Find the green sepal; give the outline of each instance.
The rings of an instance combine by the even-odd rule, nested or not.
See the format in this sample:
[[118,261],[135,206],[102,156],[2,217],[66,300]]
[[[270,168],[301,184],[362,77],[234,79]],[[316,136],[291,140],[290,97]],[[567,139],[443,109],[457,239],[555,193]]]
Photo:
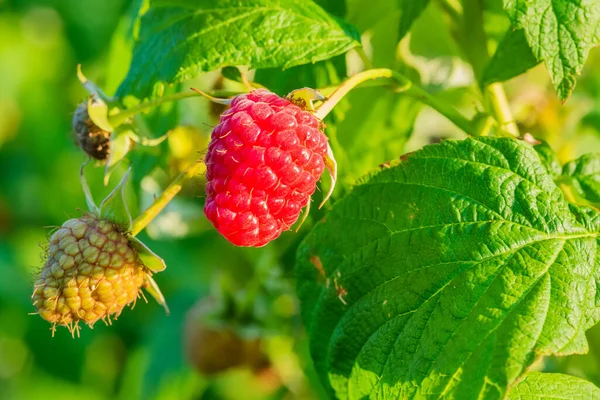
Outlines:
[[84,171],[85,166],[89,163],[90,159],[88,158],[82,165],[80,169],[80,181],[85,197],[86,201],[89,211],[96,214],[96,215],[100,215],[100,211],[95,203],[88,184],[85,178]]
[[88,100],[88,113],[93,123],[104,131],[111,132],[114,130],[108,119],[108,107],[106,103],[96,96],[91,96]]
[[[77,76],[79,80],[86,90],[94,97],[101,100],[105,104],[115,104],[115,99],[108,96],[93,82],[87,79],[83,73],[81,68],[81,64],[77,64]],[[96,122],[95,120],[92,121]]]
[[111,135],[110,144],[110,153],[105,166],[104,181],[104,185],[107,185],[111,175],[120,161],[124,158],[131,148],[131,139],[132,135],[135,135],[129,127],[121,126],[116,129]]
[[327,151],[327,155],[325,158],[325,166],[329,173],[331,181],[330,187],[328,191],[323,200],[319,206],[319,210],[324,205],[331,196],[334,190],[336,184],[337,178],[337,163],[334,156],[333,151],[329,143],[328,142]]
[[131,235],[129,238],[131,246],[137,251],[138,255],[143,263],[150,271],[155,272],[161,272],[166,269],[166,265],[163,259],[156,254],[151,250],[141,241],[137,238]]
[[146,280],[143,286],[146,291],[162,306],[164,307],[167,315],[169,315],[170,311],[167,304],[163,294],[157,284],[151,276],[147,274]]
[[101,202],[99,215],[101,219],[109,220],[119,226],[125,233],[131,229],[132,219],[125,200],[124,188],[130,172],[130,168],[125,174],[119,183],[109,195]]

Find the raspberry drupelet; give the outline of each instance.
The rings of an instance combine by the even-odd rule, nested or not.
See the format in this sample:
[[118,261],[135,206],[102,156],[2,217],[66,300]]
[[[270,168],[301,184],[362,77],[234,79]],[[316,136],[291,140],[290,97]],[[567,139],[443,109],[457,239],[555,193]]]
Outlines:
[[229,108],[220,116],[220,122],[213,130],[205,161],[207,166],[207,177],[205,214],[219,232],[235,245],[261,247],[272,241],[296,222],[303,207],[307,205],[324,170],[328,146],[327,139],[320,129],[320,121],[314,115],[288,100],[265,89],[258,89],[246,94],[239,95],[233,98]]

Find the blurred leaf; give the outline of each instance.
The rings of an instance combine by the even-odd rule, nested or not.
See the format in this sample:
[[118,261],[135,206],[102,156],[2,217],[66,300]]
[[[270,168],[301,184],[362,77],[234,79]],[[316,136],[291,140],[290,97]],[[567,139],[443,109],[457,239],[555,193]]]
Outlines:
[[525,378],[511,389],[508,396],[508,400],[526,400],[549,399],[600,399],[600,389],[591,383],[576,377],[562,374],[550,373],[530,372]]
[[360,37],[353,27],[330,16],[310,0],[299,1],[251,0],[241,3],[235,0],[223,0],[216,3],[212,0],[194,1],[190,0],[166,1],[156,0],[151,2],[149,10],[143,15],[139,40],[134,49],[132,65],[126,78],[118,90],[117,96],[133,95],[139,98],[162,92],[164,84],[178,82],[194,77],[200,72],[213,70],[225,65],[247,65],[252,68],[287,67],[323,60],[342,53],[360,44]]
[[[393,0],[347,0],[347,13],[346,20],[358,28],[361,33],[366,32],[379,22],[383,17],[387,17],[394,14],[398,14],[398,2]],[[394,34],[397,34],[397,25],[393,27]]]
[[224,78],[240,83],[244,83],[244,81],[242,77],[242,74],[239,68],[231,66],[227,66],[223,68],[222,67],[221,73]]
[[337,140],[343,149],[340,156],[335,153],[339,163],[340,180],[349,185],[355,184],[356,180],[368,172],[378,169],[380,164],[393,160],[397,160],[404,152],[404,146],[412,134],[416,118],[423,105],[420,102],[410,97],[376,88],[365,88],[351,92],[347,97],[350,108],[346,111],[346,117],[337,124]]
[[312,65],[302,65],[283,70],[277,68],[261,69],[255,72],[255,81],[265,86],[270,90],[282,95],[286,95],[293,90],[304,87],[316,88],[320,88],[339,83],[339,76],[345,76],[345,59],[342,55],[329,60],[318,62]]
[[596,283],[599,214],[592,210],[583,224],[574,217],[554,181],[539,164],[538,157],[530,145],[516,139],[478,138],[459,141],[447,140],[408,155],[402,163],[365,179],[352,193],[334,205],[327,218],[313,229],[298,250],[297,265],[298,292],[316,369],[338,398],[503,398],[508,387],[520,377],[534,361],[537,354],[586,352],[587,348],[584,332],[599,319]]
[[421,17],[415,21],[411,35],[410,44],[410,51],[417,56],[422,56],[430,59],[447,56],[456,57],[461,56],[461,52],[455,40],[449,24],[446,21],[444,13],[436,3],[432,3],[431,6],[425,9]]
[[131,55],[135,41],[135,26],[139,19],[139,15],[143,8],[143,3],[148,0],[132,0],[127,12],[123,15],[112,37],[109,48],[105,65],[106,75],[105,81],[103,86],[107,93],[113,94],[117,89],[120,83],[126,75],[131,59]]
[[570,178],[573,187],[581,197],[593,203],[600,203],[600,154],[586,154],[578,159],[565,164],[563,171],[563,175]]
[[515,28],[524,30],[526,39],[536,59],[545,62],[559,98],[563,101],[567,100],[576,84],[576,77],[580,74],[590,49],[600,41],[600,3],[595,1],[575,2],[568,0],[504,0],[505,8],[509,14]]
[[510,79],[523,73],[539,64],[528,45],[524,29],[514,30],[510,29],[500,43],[495,53],[484,69],[482,80],[482,86],[486,86],[495,82],[502,82]]
[[345,17],[346,11],[346,0],[315,0],[315,3],[321,7],[326,11],[331,14],[341,18]]
[[397,0],[401,11],[401,17],[399,27],[398,29],[399,33],[399,39],[401,39],[407,34],[411,27],[413,23],[421,14],[429,4],[429,0],[421,0],[417,1],[411,0]]
[[195,301],[188,292],[179,292],[177,296],[169,299],[171,306],[171,316],[162,315],[157,317],[150,329],[146,331],[147,335],[145,341],[151,352],[152,356],[149,361],[147,369],[144,375],[142,394],[142,398],[151,398],[161,390],[161,386],[172,377],[187,373],[189,368],[184,357],[185,348],[181,348],[184,331],[185,314]]

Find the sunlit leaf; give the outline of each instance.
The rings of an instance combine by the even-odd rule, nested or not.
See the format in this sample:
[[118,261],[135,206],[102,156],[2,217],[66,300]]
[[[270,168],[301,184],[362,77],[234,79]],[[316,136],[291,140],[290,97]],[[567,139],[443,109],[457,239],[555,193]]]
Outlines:
[[361,182],[348,196],[336,203],[325,219],[306,238],[297,253],[298,292],[302,302],[302,312],[311,343],[311,353],[320,376],[338,398],[415,398],[500,399],[539,355],[581,353],[588,350],[584,332],[598,321],[597,263],[599,220],[597,211],[570,206],[530,145],[516,139],[476,138],[461,141],[447,140],[408,155],[398,166],[388,168]]
[[142,18],[139,39],[135,47],[131,67],[126,78],[117,92],[117,96],[133,95],[137,97],[144,97],[161,92],[167,83],[179,82],[196,76],[199,72],[212,70],[229,65],[245,65],[251,68],[289,67],[324,60],[344,52],[360,44],[360,37],[352,26],[329,15],[310,0],[297,1],[291,0],[249,0],[242,3],[236,0],[202,0],[198,1],[186,0],[170,1],[154,0]]
[[600,399],[600,389],[591,383],[580,378],[563,374],[553,373],[549,373],[531,372],[509,392],[508,400],[535,400],[546,399],[550,400],[561,399]]

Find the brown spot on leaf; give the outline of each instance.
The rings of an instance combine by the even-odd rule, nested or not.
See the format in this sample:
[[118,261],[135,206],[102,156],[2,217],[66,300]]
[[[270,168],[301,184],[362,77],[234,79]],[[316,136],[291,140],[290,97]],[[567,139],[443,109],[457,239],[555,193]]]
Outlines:
[[310,261],[313,266],[317,269],[319,273],[322,278],[326,278],[326,274],[321,261],[319,257],[315,255],[311,255],[313,256],[310,256]]

